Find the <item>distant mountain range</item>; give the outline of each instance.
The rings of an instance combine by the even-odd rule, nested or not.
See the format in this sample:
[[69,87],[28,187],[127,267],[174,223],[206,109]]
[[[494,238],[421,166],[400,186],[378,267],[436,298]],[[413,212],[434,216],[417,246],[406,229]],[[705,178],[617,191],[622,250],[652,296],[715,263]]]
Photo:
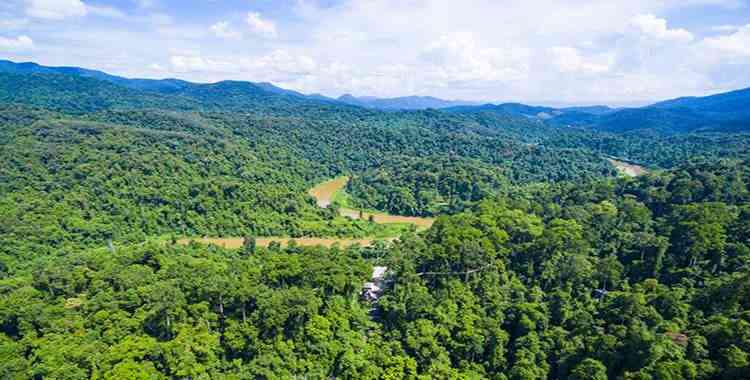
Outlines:
[[51,67],[30,63],[17,63],[0,59],[0,100],[46,106],[76,112],[88,112],[109,107],[114,99],[120,107],[147,107],[173,109],[191,109],[197,106],[231,110],[303,107],[307,105],[341,107],[362,107],[389,111],[435,109],[458,114],[491,114],[542,121],[551,125],[591,129],[613,133],[639,133],[676,134],[692,132],[731,132],[750,131],[750,88],[703,97],[685,97],[664,101],[640,108],[612,108],[602,105],[559,108],[528,105],[519,103],[481,104],[473,102],[445,100],[426,96],[411,96],[391,98],[359,97],[344,95],[336,99],[317,94],[309,95],[281,88],[265,82],[225,81],[208,84],[199,84],[177,79],[132,79],[78,67]]
[[132,79],[111,75],[100,71],[87,69],[78,67],[55,67],[43,66],[32,62],[16,63],[5,60],[0,60],[0,72],[15,74],[55,74],[72,75],[102,80],[133,89],[162,92],[179,91],[193,84],[186,81],[175,79],[163,79],[159,80],[147,79]]
[[629,132],[654,132],[664,134],[675,134],[691,132],[731,132],[750,131],[750,88],[703,97],[686,97],[659,102],[649,106],[640,108],[624,109],[601,115],[583,124],[599,130],[618,133]]
[[463,106],[446,108],[447,112],[466,113],[492,113],[525,117],[544,121],[552,125],[586,128],[613,133],[655,133],[665,135],[695,132],[737,132],[750,131],[750,88],[736,91],[704,97],[690,97],[664,101],[649,106],[638,108],[612,108],[604,106],[557,108],[533,106],[516,103],[508,103],[496,105],[490,104],[478,106]]
[[483,104],[478,102],[459,101],[445,100],[428,96],[412,96],[389,98],[365,97],[355,97],[349,94],[345,94],[336,99],[340,102],[370,108],[385,110],[406,110],[439,109],[458,106],[477,105]]

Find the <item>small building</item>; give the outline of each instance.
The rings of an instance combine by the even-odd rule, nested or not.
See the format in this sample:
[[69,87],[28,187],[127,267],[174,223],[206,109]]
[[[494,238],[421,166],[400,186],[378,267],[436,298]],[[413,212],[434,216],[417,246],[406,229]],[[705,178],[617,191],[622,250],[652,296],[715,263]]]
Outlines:
[[371,281],[364,283],[362,293],[362,298],[368,301],[372,302],[376,302],[380,296],[382,292],[382,287],[385,276],[387,272],[387,267],[381,266],[375,266],[371,277]]
[[388,268],[384,266],[375,266],[373,267],[372,280],[375,281],[382,281],[386,273]]

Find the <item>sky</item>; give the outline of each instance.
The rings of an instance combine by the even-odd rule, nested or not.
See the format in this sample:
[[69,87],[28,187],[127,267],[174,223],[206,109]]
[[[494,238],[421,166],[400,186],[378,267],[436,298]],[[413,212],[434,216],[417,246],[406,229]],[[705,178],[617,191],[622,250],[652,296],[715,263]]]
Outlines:
[[0,58],[16,61],[32,61],[46,65],[82,66],[128,77],[162,78],[173,77],[198,82],[213,82],[227,79],[267,82],[306,93],[388,97],[424,94],[449,99],[494,102],[510,101],[552,105],[637,105],[680,96],[702,95],[750,87],[750,0],[303,0],[1,0],[0,5]]

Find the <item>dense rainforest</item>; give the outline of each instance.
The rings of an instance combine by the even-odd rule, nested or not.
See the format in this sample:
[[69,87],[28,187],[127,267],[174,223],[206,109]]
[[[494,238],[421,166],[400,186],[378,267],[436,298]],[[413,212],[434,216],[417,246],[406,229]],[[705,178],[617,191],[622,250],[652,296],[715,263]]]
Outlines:
[[[750,378],[750,140],[742,121],[726,114],[742,93],[654,105],[671,112],[635,111],[606,118],[602,108],[562,110],[514,105],[383,112],[311,97],[263,84],[231,82],[203,85],[180,81],[129,80],[83,69],[61,69],[0,64],[0,379],[36,379],[737,379]],[[314,184],[342,175],[352,178],[346,186],[347,206],[399,215],[437,217],[431,228],[424,230],[341,216],[334,207],[320,208],[307,192]],[[267,236],[348,238],[391,237],[367,246],[256,246],[251,238]],[[703,122],[677,129],[670,104],[722,121],[713,129]],[[248,236],[242,249],[229,249],[178,240],[206,236]],[[645,166],[649,173],[634,178],[617,174],[610,157]],[[372,281],[373,267],[386,267],[376,298],[362,296],[363,284]],[[628,124],[641,113],[649,115],[640,128],[613,128],[606,119]],[[524,112],[555,114],[558,120],[532,117]],[[602,119],[602,128],[584,124]]]

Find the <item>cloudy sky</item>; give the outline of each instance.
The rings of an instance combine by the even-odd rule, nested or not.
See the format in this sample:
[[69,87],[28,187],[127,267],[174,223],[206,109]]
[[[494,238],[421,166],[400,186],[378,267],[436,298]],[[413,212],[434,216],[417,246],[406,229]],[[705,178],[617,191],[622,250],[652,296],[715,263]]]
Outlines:
[[299,91],[336,96],[346,93],[379,96],[429,95],[452,99],[523,102],[545,104],[593,104],[632,105],[683,95],[701,95],[750,86],[750,0],[287,0],[1,0],[0,5],[0,58],[52,65],[84,66],[130,77],[174,77],[201,82],[231,79],[269,82]]

